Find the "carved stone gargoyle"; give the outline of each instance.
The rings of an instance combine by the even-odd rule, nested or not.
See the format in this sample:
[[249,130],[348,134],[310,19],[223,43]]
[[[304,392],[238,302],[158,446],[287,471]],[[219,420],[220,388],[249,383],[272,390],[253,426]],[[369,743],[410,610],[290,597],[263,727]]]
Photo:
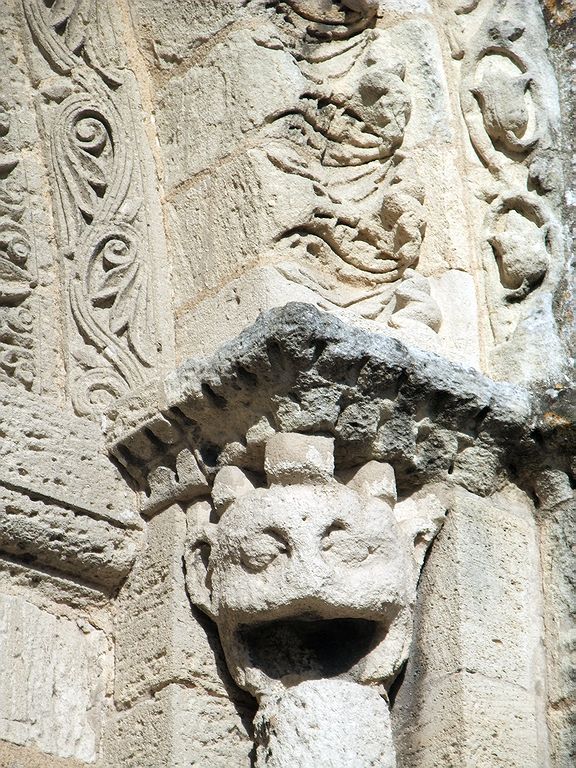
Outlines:
[[394,679],[408,652],[417,582],[424,554],[441,521],[438,505],[422,510],[413,505],[396,507],[396,486],[392,465],[372,460],[337,480],[334,474],[333,438],[279,432],[266,441],[264,467],[268,484],[260,487],[236,466],[226,466],[217,473],[212,490],[214,521],[201,521],[191,530],[187,548],[187,580],[190,598],[216,622],[229,669],[238,685],[256,697],[260,707],[256,720],[257,766],[392,767],[396,765],[385,689]]

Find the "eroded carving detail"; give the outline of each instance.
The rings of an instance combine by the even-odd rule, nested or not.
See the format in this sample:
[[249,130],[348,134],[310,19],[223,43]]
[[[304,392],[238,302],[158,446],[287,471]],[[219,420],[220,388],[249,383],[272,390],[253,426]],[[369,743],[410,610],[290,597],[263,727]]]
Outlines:
[[[349,473],[345,484],[334,477],[333,439],[284,432],[267,439],[264,466],[268,484],[257,488],[237,466],[223,467],[216,476],[211,494],[218,523],[200,520],[191,528],[187,561],[188,586],[193,601],[216,621],[230,671],[239,685],[255,695],[262,707],[256,719],[258,766],[292,766],[294,753],[286,750],[286,742],[304,740],[304,754],[315,755],[314,739],[327,739],[306,716],[306,700],[315,700],[312,719],[317,718],[319,700],[328,713],[342,696],[342,705],[351,695],[359,700],[357,716],[367,727],[376,712],[383,729],[367,746],[343,735],[339,747],[331,748],[331,765],[373,765],[367,754],[378,743],[377,765],[394,767],[395,763],[386,709],[379,697],[355,692],[353,684],[374,686],[385,696],[385,686],[392,682],[408,652],[417,579],[426,548],[439,527],[444,509],[429,502],[425,507],[396,505],[395,473],[389,464],[372,461]],[[292,724],[285,698],[302,697],[305,713]],[[319,728],[331,730],[334,726],[329,715]],[[345,682],[343,688],[327,682],[333,680]]]
[[475,32],[467,37],[467,25],[461,26],[455,56],[462,59],[460,99],[471,142],[483,166],[489,171],[491,179],[483,182],[480,195],[487,204],[484,226],[484,264],[488,279],[488,295],[494,338],[497,346],[511,341],[523,321],[537,304],[541,314],[550,314],[548,306],[562,267],[563,255],[557,232],[559,226],[554,210],[561,184],[558,161],[552,155],[556,143],[558,108],[555,80],[546,56],[546,36],[537,4],[508,0],[497,4],[489,4],[481,20],[476,18],[485,7],[475,2],[457,12],[459,20],[469,15]]
[[112,34],[107,3],[74,3],[63,9],[60,4],[46,4],[33,0],[23,0],[26,17],[34,39],[54,71],[68,77],[56,87],[48,81],[42,92],[50,108],[51,139],[50,157],[56,179],[55,192],[61,232],[62,252],[67,259],[68,290],[70,313],[76,328],[71,346],[74,408],[81,414],[96,413],[130,388],[142,382],[157,362],[158,352],[154,326],[149,244],[145,216],[146,211],[143,174],[135,154],[137,141],[133,130],[124,76],[116,65],[119,47]]
[[301,35],[303,33],[312,40],[345,40],[374,25],[377,16],[379,5],[379,0],[342,0],[342,2],[334,2],[322,0],[267,0],[266,5],[274,7],[285,18],[287,22],[295,27]]
[[537,146],[550,145],[554,129],[551,123],[549,86],[542,62],[535,53],[541,47],[533,31],[525,24],[519,4],[511,2],[489,12],[464,56],[461,95],[462,106],[474,147],[487,167],[495,174],[502,173],[505,166],[510,160],[523,162],[526,155]]
[[[401,149],[412,108],[405,76],[405,63],[391,50],[384,33],[370,29],[379,5],[371,3],[292,3],[286,17],[294,22],[296,33],[288,31],[284,43],[311,86],[292,111],[278,116],[273,122],[267,154],[272,163],[286,173],[312,181],[318,204],[303,221],[280,235],[276,249],[278,270],[288,279],[310,288],[326,300],[326,307],[346,308],[365,318],[388,323],[392,314],[407,302],[397,294],[397,286],[408,268],[416,269],[426,226],[423,187],[414,163]],[[361,17],[362,26],[351,22],[345,39],[307,27],[307,34],[320,39],[306,44],[302,27],[293,17],[298,9],[298,19]],[[441,312],[435,307],[435,320],[428,324],[426,316],[414,313],[414,320],[437,332]],[[285,3],[275,6],[278,12],[286,9]]]
[[20,159],[10,132],[10,109],[7,104],[0,104],[0,379],[9,383],[17,383],[30,390],[35,377],[33,314],[30,301],[32,292],[37,283],[29,232],[29,223],[26,218],[26,204],[24,194],[24,182],[19,169]]

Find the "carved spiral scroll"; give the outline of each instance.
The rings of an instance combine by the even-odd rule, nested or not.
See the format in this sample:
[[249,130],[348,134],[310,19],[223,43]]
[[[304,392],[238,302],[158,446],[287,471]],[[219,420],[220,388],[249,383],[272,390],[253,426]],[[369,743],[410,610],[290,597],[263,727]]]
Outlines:
[[32,294],[37,283],[25,194],[26,184],[20,165],[17,137],[11,135],[11,111],[9,103],[0,103],[0,204],[0,380],[20,384],[30,391],[35,378],[35,349],[33,304]]
[[[141,237],[135,225],[142,200],[130,196],[133,170],[133,159],[120,115],[110,98],[100,103],[87,94],[74,94],[63,103],[53,129],[52,156],[58,180],[63,224],[68,235],[68,256],[75,264],[69,287],[70,306],[73,318],[84,341],[103,355],[110,365],[109,369],[94,360],[77,379],[74,389],[75,406],[80,413],[87,413],[90,407],[97,409],[113,397],[142,382],[145,369],[154,365],[156,354],[151,313],[150,282],[146,264],[141,251]],[[81,354],[80,366],[86,368],[85,354]]]
[[99,104],[87,94],[76,94],[69,97],[63,104],[53,127],[52,158],[57,175],[58,187],[67,199],[62,199],[64,219],[71,247],[86,225],[113,216],[127,197],[132,171],[131,157],[127,149],[120,116],[111,102]]
[[60,247],[64,260],[71,329],[69,342],[71,390],[76,411],[97,414],[111,399],[140,384],[157,360],[147,248],[149,244],[144,208],[145,180],[135,154],[137,143],[131,113],[132,96],[126,93],[128,85],[121,69],[124,56],[115,31],[114,3],[109,0],[20,0],[31,35],[52,70],[67,77],[66,97],[52,96],[48,87],[46,111],[50,125],[50,153],[54,174],[54,194],[58,218]]

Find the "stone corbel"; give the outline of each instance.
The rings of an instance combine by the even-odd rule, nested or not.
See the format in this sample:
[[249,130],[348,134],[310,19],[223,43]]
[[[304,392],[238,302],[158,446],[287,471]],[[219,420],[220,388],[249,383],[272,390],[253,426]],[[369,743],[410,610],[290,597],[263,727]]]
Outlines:
[[[255,730],[258,766],[319,765],[329,751],[333,766],[396,766],[386,694],[409,652],[417,584],[424,555],[451,504],[451,489],[458,485],[476,496],[489,496],[507,482],[523,480],[519,466],[544,467],[543,448],[528,392],[404,345],[394,339],[357,330],[308,305],[294,304],[269,312],[208,361],[190,361],[160,382],[119,403],[111,414],[110,451],[141,495],[141,513],[148,517],[177,502],[187,510],[186,575],[190,599],[215,621],[232,677],[259,701]],[[348,729],[350,707],[354,708],[357,731]]]

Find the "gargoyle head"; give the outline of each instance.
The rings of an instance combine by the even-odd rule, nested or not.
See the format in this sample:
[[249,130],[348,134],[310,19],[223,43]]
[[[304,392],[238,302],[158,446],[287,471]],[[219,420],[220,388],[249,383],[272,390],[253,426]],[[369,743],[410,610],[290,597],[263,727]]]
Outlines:
[[192,530],[187,549],[187,582],[192,601],[216,621],[228,665],[237,683],[258,697],[304,680],[336,676],[368,684],[391,681],[404,660],[411,635],[411,615],[423,552],[437,529],[429,516],[395,515],[396,489],[392,466],[372,460],[339,480],[334,476],[333,439],[290,433],[279,433],[267,440],[264,467],[268,483],[260,488],[240,469],[232,466],[221,469],[215,479],[211,498],[218,522],[202,521]]

